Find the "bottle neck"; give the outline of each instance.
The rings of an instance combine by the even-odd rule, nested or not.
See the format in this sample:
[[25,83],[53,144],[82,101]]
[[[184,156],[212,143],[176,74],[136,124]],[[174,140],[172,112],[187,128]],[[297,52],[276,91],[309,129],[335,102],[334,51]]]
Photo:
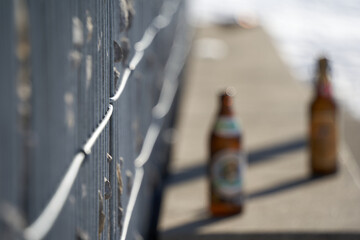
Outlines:
[[222,95],[220,99],[220,108],[219,115],[222,116],[227,116],[232,117],[234,114],[232,107],[232,98],[230,96],[226,95]]
[[321,97],[330,98],[332,97],[331,88],[331,86],[328,75],[329,68],[328,61],[326,58],[321,58],[318,62],[318,79],[316,85],[316,90],[317,96]]
[[328,81],[328,77],[327,73],[320,73],[316,86],[316,92],[318,96],[323,97],[330,98],[332,97],[332,93],[331,84],[329,80]]

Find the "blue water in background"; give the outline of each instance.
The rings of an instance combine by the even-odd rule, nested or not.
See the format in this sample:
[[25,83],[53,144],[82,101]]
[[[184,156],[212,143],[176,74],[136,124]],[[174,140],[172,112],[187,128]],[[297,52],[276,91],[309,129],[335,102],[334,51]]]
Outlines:
[[356,118],[360,119],[360,1],[354,0],[315,0],[309,1],[297,0],[188,0],[189,11],[193,23],[214,23],[227,21],[231,19],[240,17],[256,19],[270,35],[282,58],[289,66],[295,78],[308,83],[313,80],[316,59],[320,56],[325,56],[330,59],[332,68],[332,79],[336,97]]

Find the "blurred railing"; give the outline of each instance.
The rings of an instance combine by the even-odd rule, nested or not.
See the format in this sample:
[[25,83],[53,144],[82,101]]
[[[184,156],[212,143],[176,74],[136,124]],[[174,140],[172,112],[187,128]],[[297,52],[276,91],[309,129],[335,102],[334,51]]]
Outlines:
[[185,20],[183,1],[177,0],[153,0],[71,1],[8,0],[0,2],[2,44],[0,44],[1,109],[0,214],[0,238],[51,239],[87,239],[91,238],[110,239],[148,238],[153,230],[151,223],[155,194],[155,190],[159,188],[168,159],[180,77],[190,45]]

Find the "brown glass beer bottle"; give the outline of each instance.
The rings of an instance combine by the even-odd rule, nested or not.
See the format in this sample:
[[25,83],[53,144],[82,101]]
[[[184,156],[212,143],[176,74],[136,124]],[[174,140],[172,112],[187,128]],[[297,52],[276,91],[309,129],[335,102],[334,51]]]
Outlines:
[[239,213],[243,210],[243,175],[245,160],[242,150],[242,135],[239,127],[235,119],[232,107],[232,96],[231,89],[227,89],[220,97],[220,109],[211,132],[210,143],[209,174],[210,184],[210,211],[213,216],[224,216]]
[[328,78],[328,62],[326,58],[321,58],[318,62],[317,80],[315,87],[315,97],[310,106],[310,132],[309,136],[310,152],[310,161],[311,171],[313,175],[324,175],[336,172],[337,168],[337,106],[331,91],[331,84]]

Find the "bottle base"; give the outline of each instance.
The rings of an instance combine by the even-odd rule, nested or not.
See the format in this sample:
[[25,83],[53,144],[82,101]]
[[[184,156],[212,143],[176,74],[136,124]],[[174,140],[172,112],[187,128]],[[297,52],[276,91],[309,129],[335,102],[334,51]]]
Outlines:
[[334,169],[325,170],[321,169],[322,170],[318,169],[311,169],[312,177],[318,177],[330,175],[336,174],[338,172],[338,168],[334,168]]
[[214,217],[224,217],[239,214],[243,213],[244,208],[243,207],[242,205],[234,205],[222,204],[218,204],[216,205],[211,205],[210,210],[211,215]]

